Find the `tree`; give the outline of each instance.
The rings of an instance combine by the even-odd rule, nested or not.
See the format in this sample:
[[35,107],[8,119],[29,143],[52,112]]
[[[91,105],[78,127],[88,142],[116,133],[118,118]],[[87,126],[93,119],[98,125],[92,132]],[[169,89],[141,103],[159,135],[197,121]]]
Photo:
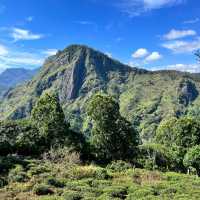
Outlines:
[[172,151],[175,156],[175,160],[177,164],[177,169],[183,171],[185,171],[185,166],[184,168],[183,161],[184,157],[188,150],[190,148],[196,145],[200,145],[200,123],[198,119],[190,117],[182,117],[178,119],[173,118],[160,124],[156,132],[156,141],[159,143],[164,145]]
[[186,116],[188,117],[182,117],[179,119],[173,118],[160,124],[156,132],[156,141],[169,147],[170,147],[175,145],[183,148],[186,150],[191,147],[195,145],[200,144],[200,123],[197,119],[190,117]]
[[66,145],[74,150],[83,152],[86,147],[87,144],[83,135],[83,134],[75,132],[71,130],[70,129],[70,124],[66,122],[64,113],[60,104],[59,101],[58,97],[54,94],[45,93],[45,94],[41,96],[36,105],[33,109],[31,114],[32,122],[38,129],[40,134],[41,139],[43,139],[43,145],[48,149],[52,146],[57,146]]
[[189,149],[184,158],[184,161],[183,162],[186,167],[194,167],[196,170],[199,177],[200,175],[200,145],[197,145]]
[[4,121],[0,122],[0,155],[5,155],[15,153],[22,155],[26,155],[37,154],[43,148],[40,143],[40,139],[38,130],[33,126],[29,120],[17,120],[15,121]]
[[64,113],[59,103],[57,96],[53,94],[45,93],[45,94],[41,96],[36,105],[33,109],[31,114],[32,120],[35,125],[38,129],[40,133],[41,137],[43,137],[44,141],[45,144],[49,147],[53,145],[58,145],[65,142],[65,141],[70,133],[69,128],[69,124],[66,123]]
[[178,119],[176,118],[171,118],[171,119],[163,121],[164,122],[161,122],[156,131],[156,141],[161,144],[166,145],[164,146],[170,147],[174,145],[174,143],[176,136],[174,132],[174,127]]
[[133,156],[135,148],[139,143],[139,136],[137,132],[126,119],[121,116],[119,110],[119,105],[111,96],[99,94],[95,94],[88,104],[87,108],[87,112],[93,122],[92,135],[91,139],[91,143],[94,147],[96,156],[100,159],[103,159],[104,161],[117,160],[121,160],[129,158]]
[[186,150],[187,150],[195,145],[196,145],[200,144],[200,123],[198,119],[191,117],[182,117],[175,123],[174,132],[176,136],[175,141],[176,145],[182,147]]

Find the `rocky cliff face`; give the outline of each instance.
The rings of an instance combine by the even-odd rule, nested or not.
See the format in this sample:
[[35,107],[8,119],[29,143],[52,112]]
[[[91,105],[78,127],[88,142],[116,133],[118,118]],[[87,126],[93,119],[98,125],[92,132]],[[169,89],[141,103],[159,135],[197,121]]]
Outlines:
[[200,104],[199,92],[200,90],[200,76],[196,74],[183,73],[174,71],[163,71],[151,72],[144,70],[130,67],[110,58],[102,53],[88,47],[80,45],[72,45],[62,51],[60,51],[55,55],[48,58],[45,62],[39,73],[30,81],[26,84],[17,87],[8,91],[4,97],[0,105],[0,119],[10,118],[13,119],[26,117],[30,114],[31,110],[39,96],[46,90],[58,93],[59,97],[67,118],[70,122],[73,128],[87,132],[90,123],[85,113],[85,106],[91,95],[98,91],[102,91],[110,94],[116,97],[119,101],[122,114],[140,130],[144,139],[148,140],[152,138],[159,123],[166,118],[173,116],[178,116],[187,114],[189,110]]

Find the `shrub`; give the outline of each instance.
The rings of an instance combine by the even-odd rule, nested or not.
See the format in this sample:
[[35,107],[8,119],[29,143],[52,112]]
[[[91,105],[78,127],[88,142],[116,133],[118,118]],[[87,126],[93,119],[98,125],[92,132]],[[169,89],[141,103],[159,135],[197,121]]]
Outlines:
[[109,187],[105,189],[104,190],[105,193],[112,198],[114,198],[125,199],[127,195],[127,189],[126,187],[118,186],[113,186]]
[[29,120],[18,120],[14,121],[4,121],[0,122],[0,136],[1,134],[0,141],[0,154],[5,156],[5,155],[13,153],[17,153],[23,155],[37,154],[41,149],[41,147],[39,144],[40,139],[38,131],[32,124]]
[[0,176],[0,188],[1,188],[7,185],[8,183],[5,178],[1,178]]
[[64,200],[79,200],[83,199],[82,195],[78,192],[72,191],[68,191],[63,194]]
[[121,160],[117,160],[119,161],[113,161],[109,164],[107,165],[107,169],[109,169],[113,171],[114,172],[122,172],[127,170],[128,169],[132,168],[132,165],[131,164]]
[[106,169],[101,168],[97,168],[95,172],[95,178],[98,179],[107,179],[111,176],[109,176]]
[[54,193],[53,190],[47,185],[41,184],[39,185],[35,185],[33,189],[34,193],[37,195],[50,195]]
[[46,160],[55,163],[63,163],[71,165],[72,164],[79,164],[81,163],[80,156],[78,152],[73,152],[72,150],[67,147],[60,147],[56,148],[52,148],[47,152],[44,153],[42,157],[45,162]]
[[21,165],[16,165],[16,166],[15,168],[10,170],[8,176],[8,180],[12,182],[26,182],[28,178],[28,177],[26,173]]
[[157,169],[163,170],[172,169],[175,162],[174,156],[172,152],[166,147],[163,145],[151,143],[143,145],[142,145],[139,147],[140,151],[139,156],[138,163],[140,166],[150,170]]
[[65,186],[64,182],[60,181],[55,178],[51,177],[53,178],[48,178],[46,182],[47,182],[47,184],[55,187],[62,188]]
[[42,174],[48,172],[50,172],[50,170],[47,165],[38,165],[34,164],[36,165],[31,166],[27,173],[29,177],[30,176],[31,178],[31,176],[36,175]]

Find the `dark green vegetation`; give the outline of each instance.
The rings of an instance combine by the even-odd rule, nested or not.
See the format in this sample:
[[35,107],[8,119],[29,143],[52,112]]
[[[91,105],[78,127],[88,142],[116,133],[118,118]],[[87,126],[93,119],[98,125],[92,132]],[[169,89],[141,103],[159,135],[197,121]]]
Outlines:
[[105,161],[126,159],[130,158],[130,154],[134,158],[136,147],[139,143],[139,135],[136,130],[134,130],[130,123],[124,118],[120,114],[119,109],[119,105],[112,97],[99,94],[96,94],[89,103],[88,108],[88,114],[93,121],[91,144],[94,148],[96,156],[101,160]]
[[200,195],[200,169],[200,125],[198,100],[199,96],[199,82],[198,75],[175,72],[151,72],[131,68],[111,59],[100,53],[83,46],[72,46],[48,59],[38,75],[31,81],[8,92],[1,103],[1,116],[3,120],[0,123],[0,199],[72,199],[97,199],[101,200],[118,199],[198,199]]

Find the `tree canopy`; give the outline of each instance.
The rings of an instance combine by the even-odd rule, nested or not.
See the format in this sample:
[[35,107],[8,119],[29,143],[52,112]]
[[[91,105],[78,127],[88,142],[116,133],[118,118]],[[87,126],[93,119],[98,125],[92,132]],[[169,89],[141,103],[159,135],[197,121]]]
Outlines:
[[106,160],[110,160],[125,159],[134,155],[135,148],[139,143],[139,136],[137,132],[125,118],[120,115],[119,108],[119,104],[110,96],[103,94],[95,94],[88,104],[87,110],[88,114],[92,120],[93,124],[91,142],[95,149],[95,153],[97,157]]

